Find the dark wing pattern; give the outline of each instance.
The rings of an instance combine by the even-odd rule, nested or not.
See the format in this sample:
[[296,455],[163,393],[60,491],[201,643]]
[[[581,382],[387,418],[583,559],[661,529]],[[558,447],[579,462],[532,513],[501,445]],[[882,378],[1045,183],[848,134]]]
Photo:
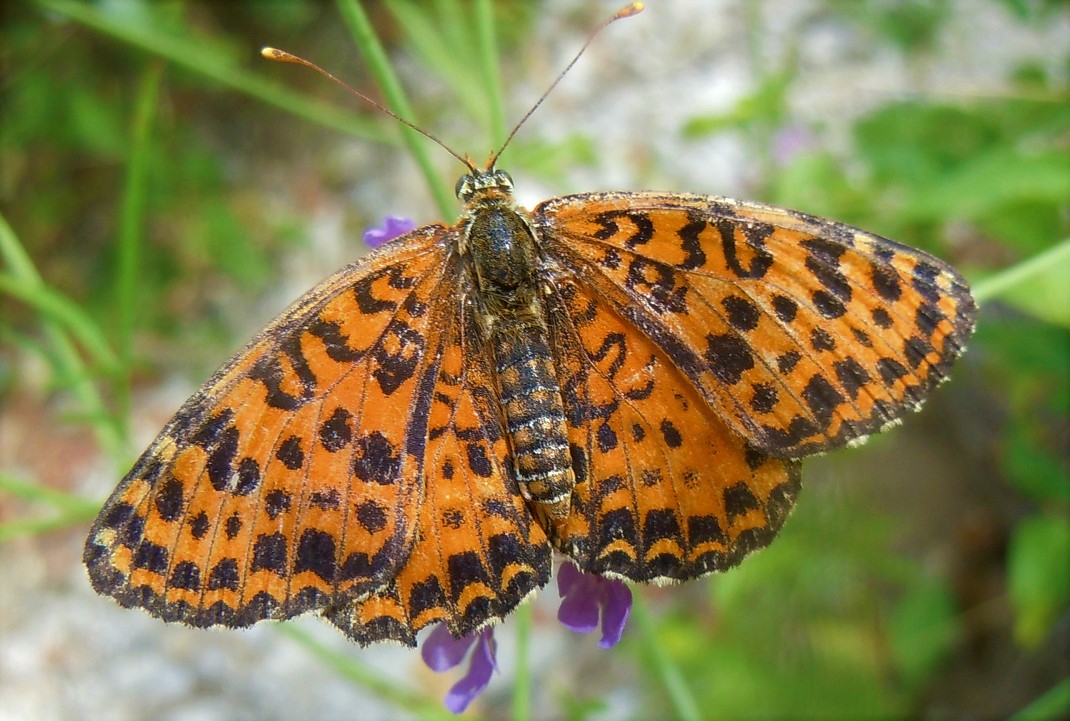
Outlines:
[[616,313],[657,345],[734,433],[769,455],[793,459],[841,446],[889,426],[908,410],[917,409],[933,387],[946,378],[952,361],[963,352],[977,312],[966,282],[949,265],[928,254],[842,224],[762,204],[695,195],[647,193],[592,193],[555,198],[534,209],[535,223],[558,272],[603,292]]
[[548,306],[554,352],[562,382],[576,480],[571,512],[564,522],[549,527],[553,544],[587,572],[639,581],[658,583],[691,579],[728,568],[771,541],[793,507],[800,480],[799,462],[770,457],[732,432],[663,349],[633,328],[611,304],[616,292],[604,278],[556,278]]
[[[426,437],[423,495],[416,516],[416,543],[394,580],[382,589],[356,601],[328,609],[327,618],[362,646],[388,638],[415,647],[415,633],[429,624],[443,620],[458,639],[504,617],[535,590],[547,583],[552,565],[546,535],[521,496],[514,475],[490,363],[490,356],[471,306],[459,300],[472,295],[462,287],[459,295],[445,300],[456,309],[453,316],[444,320],[433,362],[437,372]],[[449,268],[446,276],[468,278],[457,268]]]
[[343,269],[305,295],[258,335],[181,408],[112,494],[91,530],[83,556],[94,588],[128,606],[141,606],[159,618],[202,626],[244,626],[265,618],[280,619],[368,595],[385,587],[405,564],[416,542],[415,512],[424,493],[425,445],[440,359],[427,350],[439,347],[438,299],[452,296],[457,278],[446,275],[448,257],[456,242],[451,230],[437,224],[420,229]]
[[591,573],[657,583],[690,579],[730,567],[771,541],[790,512],[799,489],[799,457],[858,441],[914,410],[946,375],[972,331],[976,308],[964,279],[937,258],[847,226],[771,206],[703,196],[648,193],[593,193],[552,199],[531,214],[542,256],[538,273],[576,483],[567,517],[535,517],[519,490],[498,387],[470,272],[458,251],[460,227],[427,226],[352,264],[306,294],[255,338],[186,402],[114,492],[92,528],[83,557],[96,590],[165,619],[200,626],[240,626],[317,610],[361,645],[389,639],[414,646],[417,631],[440,620],[459,638],[502,618],[549,578],[551,544]]

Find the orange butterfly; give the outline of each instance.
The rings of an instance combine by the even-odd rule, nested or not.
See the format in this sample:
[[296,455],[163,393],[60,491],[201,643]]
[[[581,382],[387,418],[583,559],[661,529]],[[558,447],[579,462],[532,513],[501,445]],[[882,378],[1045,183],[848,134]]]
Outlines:
[[800,458],[858,441],[894,423],[942,381],[972,332],[976,308],[966,283],[950,266],[925,253],[839,223],[762,204],[698,195],[646,192],[585,193],[552,199],[529,211],[515,205],[510,176],[494,167],[497,153],[482,171],[470,163],[456,190],[463,209],[457,224],[420,227],[344,268],[307,293],[252,340],[183,405],[109,498],[88,537],[84,559],[96,590],[169,621],[238,627],[318,610],[361,645],[389,639],[415,646],[415,632],[439,620],[458,638],[501,618],[549,580],[553,548],[590,573],[652,584],[686,580],[727,569],[771,541],[793,507],[800,483]]

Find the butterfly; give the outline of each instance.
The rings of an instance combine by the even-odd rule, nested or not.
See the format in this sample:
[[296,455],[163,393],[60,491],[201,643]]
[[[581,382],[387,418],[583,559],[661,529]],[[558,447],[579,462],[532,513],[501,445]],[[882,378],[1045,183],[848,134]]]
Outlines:
[[681,582],[730,568],[772,540],[792,509],[800,487],[800,458],[862,441],[918,408],[964,350],[977,314],[967,283],[951,266],[926,253],[844,224],[760,203],[684,193],[594,192],[552,198],[529,211],[515,203],[511,176],[494,166],[497,153],[483,169],[469,161],[456,189],[462,208],[458,222],[420,227],[358,259],[306,293],[241,349],[183,405],[116,488],[90,530],[83,558],[95,590],[167,621],[236,627],[318,611],[360,645],[387,640],[413,645],[419,629],[443,621],[457,638],[497,621],[548,582],[555,549],[585,572],[643,583]]

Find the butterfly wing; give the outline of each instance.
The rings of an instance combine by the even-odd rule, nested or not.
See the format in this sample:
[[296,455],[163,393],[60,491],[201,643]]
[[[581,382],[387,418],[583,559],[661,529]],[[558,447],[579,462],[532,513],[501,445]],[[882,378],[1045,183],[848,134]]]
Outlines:
[[728,568],[771,541],[793,507],[800,481],[800,462],[775,458],[755,449],[726,425],[671,357],[608,302],[604,279],[557,277],[547,303],[555,361],[562,384],[576,482],[569,517],[550,526],[551,542],[587,572],[645,582],[687,580]]
[[530,512],[516,485],[490,363],[491,355],[470,304],[465,303],[442,331],[437,385],[430,411],[426,447],[424,495],[416,520],[416,541],[409,558],[389,585],[366,598],[327,609],[327,618],[361,645],[389,639],[415,647],[415,632],[436,621],[444,621],[458,639],[508,614],[521,601],[548,581],[551,567],[550,549],[545,533]]
[[977,309],[964,280],[948,265],[930,255],[846,225],[771,206],[706,196],[639,192],[582,194],[549,200],[534,210],[535,224],[554,263],[600,291],[614,311],[659,347],[732,431],[766,454],[795,459],[841,446],[882,429],[916,407],[946,375],[972,331]]
[[457,273],[447,274],[456,240],[449,228],[426,226],[343,269],[298,300],[222,368],[177,413],[112,494],[90,532],[83,557],[94,588],[128,606],[141,606],[160,618],[202,626],[243,626],[265,618],[284,618],[370,593],[385,586],[403,565],[412,548],[425,464],[423,446],[439,373],[437,356],[428,353],[453,299]]

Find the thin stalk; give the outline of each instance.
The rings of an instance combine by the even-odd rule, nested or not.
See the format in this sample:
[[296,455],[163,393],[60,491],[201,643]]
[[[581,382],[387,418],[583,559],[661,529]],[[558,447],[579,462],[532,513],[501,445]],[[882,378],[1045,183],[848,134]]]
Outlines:
[[1060,718],[1066,718],[1070,712],[1070,678],[1065,678],[1031,703],[1025,708],[1010,717],[1012,721],[1047,721]]
[[665,688],[676,717],[682,721],[700,721],[702,717],[696,700],[687,686],[682,674],[663,647],[657,634],[657,630],[641,597],[636,593],[630,615],[637,624],[644,650],[659,676]]
[[[92,426],[94,432],[101,444],[113,458],[126,452],[126,438],[119,425],[112,416],[94,384],[75,346],[61,325],[45,313],[42,317],[43,331],[54,352],[55,374],[60,377],[74,379],[70,389],[87,416],[96,419]],[[40,297],[47,295],[49,290],[4,217],[0,214],[0,256],[7,263],[10,274],[17,282],[15,286],[37,290]]]
[[[133,362],[133,337],[140,305],[138,301],[140,282],[141,248],[144,231],[144,217],[152,134],[164,65],[156,60],[142,74],[137,93],[131,134],[132,142],[127,166],[119,225],[116,264],[115,291],[113,300],[116,318],[116,343],[120,362],[128,374]],[[126,419],[129,413],[130,399],[130,384],[121,380],[116,386],[116,411],[119,419]]]
[[290,638],[301,646],[318,660],[337,674],[373,692],[379,697],[409,711],[419,714],[422,718],[454,721],[455,717],[437,702],[432,701],[401,687],[373,671],[367,666],[354,660],[350,655],[342,653],[322,643],[305,631],[290,623],[273,626],[277,631]]
[[[351,31],[355,42],[360,49],[389,107],[404,118],[411,120],[415,118],[412,107],[362,6],[357,0],[336,0],[339,10]],[[426,139],[413,129],[403,126],[400,130],[404,143],[424,176],[430,191],[443,217],[450,217],[456,213],[456,203],[452,195],[435,170],[427,151]]]
[[[39,281],[13,278],[13,274],[0,273],[0,292],[27,304],[46,319],[71,335],[83,347],[102,374],[113,377],[119,374],[121,368],[119,359],[110,346],[98,326],[81,307],[55,290]],[[86,368],[83,377],[89,378],[93,375]]]
[[0,523],[0,545],[17,537],[31,535],[37,535],[65,529],[93,518],[99,509],[95,508],[92,513],[65,513],[44,518],[20,518]]
[[0,473],[0,492],[4,493],[30,503],[37,503],[50,506],[68,515],[76,515],[80,517],[91,518],[99,511],[99,504],[68,493],[45,487],[38,484],[20,479],[5,473]]
[[510,623],[514,625],[516,636],[516,677],[512,697],[512,721],[530,721],[531,715],[531,681],[529,657],[530,653],[530,640],[532,621],[532,607],[530,603],[526,603],[518,607],[511,618]]
[[503,101],[499,54],[494,22],[493,6],[490,0],[477,0],[475,7],[476,28],[480,65],[489,104],[491,139],[491,147],[497,148],[504,142],[507,131]]

